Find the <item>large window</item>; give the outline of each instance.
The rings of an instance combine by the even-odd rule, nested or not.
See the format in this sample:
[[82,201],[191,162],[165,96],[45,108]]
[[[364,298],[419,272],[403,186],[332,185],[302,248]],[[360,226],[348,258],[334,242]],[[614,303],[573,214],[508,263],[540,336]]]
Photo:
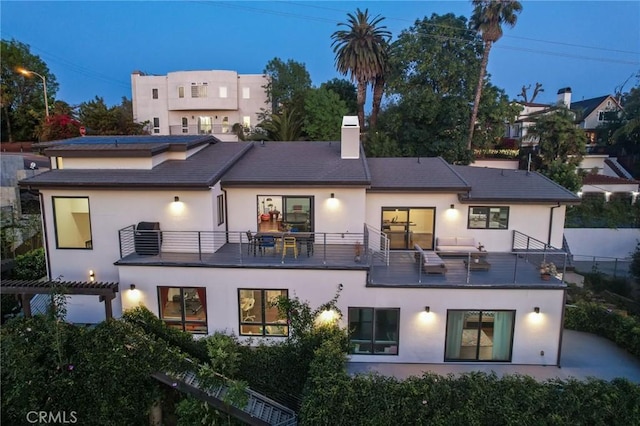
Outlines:
[[468,229],[508,229],[509,207],[497,207],[476,206],[472,207],[469,207],[468,222]]
[[186,117],[182,117],[181,121],[182,129],[182,133],[187,133],[189,132],[188,125],[188,118]]
[[179,86],[178,89],[178,97],[180,98],[184,98],[184,88],[183,86]]
[[198,132],[198,134],[211,134],[212,132],[212,117],[204,116],[199,116],[197,120]]
[[52,197],[54,220],[57,248],[64,249],[93,249],[91,226],[88,197]]
[[160,131],[159,127],[160,125],[159,117],[154,117],[153,120],[153,133],[159,133]]
[[269,195],[259,195],[257,198],[258,226],[258,230],[264,231],[275,230],[288,230],[302,232],[314,232],[313,202],[314,198],[310,196],[291,196]]
[[355,354],[398,355],[399,335],[399,318],[400,310],[397,308],[372,308],[350,307],[348,313],[350,340]]
[[419,244],[422,249],[432,250],[434,241],[433,237],[435,224],[435,208],[421,207],[416,208],[404,207],[383,207],[381,216],[382,220],[381,229],[386,234],[389,239],[391,249],[413,249],[415,244]]
[[207,334],[206,289],[201,287],[158,287],[160,310],[160,319],[164,321],[168,326],[184,331],[196,334]]
[[515,316],[515,311],[448,310],[447,319],[445,354],[445,361],[511,361],[512,347]]
[[276,305],[277,299],[281,296],[288,297],[288,290],[244,289],[240,289],[238,298],[239,308],[240,335],[279,336],[288,336],[289,330],[287,318],[281,318]]
[[154,99],[158,99],[158,90],[157,88],[153,88],[152,91],[152,98]]

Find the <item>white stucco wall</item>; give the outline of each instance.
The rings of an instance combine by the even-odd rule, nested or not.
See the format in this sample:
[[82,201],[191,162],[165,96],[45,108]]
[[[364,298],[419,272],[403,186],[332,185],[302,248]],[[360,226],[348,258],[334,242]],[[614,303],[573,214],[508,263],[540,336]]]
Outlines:
[[[379,288],[365,287],[366,271],[305,270],[234,268],[175,268],[120,266],[120,281],[124,289],[135,283],[137,293],[124,290],[122,300],[124,310],[141,303],[155,313],[159,313],[157,286],[194,286],[207,288],[207,315],[209,332],[222,331],[237,334],[239,324],[238,289],[287,289],[290,296],[307,301],[313,309],[335,296],[339,283],[344,285],[337,304],[344,316],[342,325],[347,327],[348,307],[400,308],[400,346],[397,356],[363,355],[352,355],[351,360],[365,362],[442,363],[444,359],[447,309],[484,310],[516,310],[514,332],[512,363],[523,364],[556,364],[563,297],[563,290],[452,289],[414,288]],[[532,309],[540,306],[541,314],[535,314]],[[430,306],[430,314],[424,312],[425,306]]]
[[[121,229],[139,222],[159,222],[162,231],[212,231],[218,229],[216,217],[215,200],[217,193],[213,191],[193,191],[171,190],[146,191],[82,190],[75,191],[65,190],[42,190],[44,202],[44,214],[47,230],[48,253],[50,261],[52,279],[62,274],[65,280],[88,280],[88,270],[95,270],[97,281],[118,281],[118,272],[113,263],[120,258],[118,232]],[[89,203],[93,249],[57,249],[51,196],[89,197]],[[180,202],[174,204],[174,196],[179,196]],[[144,202],[139,201],[144,195]]]
[[614,229],[582,228],[565,228],[564,233],[566,238],[572,255],[579,257],[583,260],[589,257],[597,257],[628,258],[635,250],[637,244],[640,240],[640,229]]
[[[376,228],[380,229],[382,207],[436,207],[435,230],[434,237],[473,237],[477,243],[481,242],[485,247],[487,251],[511,251],[512,247],[513,231],[518,231],[544,242],[548,241],[551,210],[552,205],[511,205],[496,203],[489,204],[493,206],[509,206],[509,220],[508,229],[468,229],[468,215],[470,206],[483,206],[488,204],[461,204],[454,194],[396,194],[368,193],[367,198],[366,219],[367,223]],[[553,209],[553,219],[551,245],[555,247],[561,247],[564,222],[565,206]],[[454,210],[450,209],[450,204],[454,204]]]
[[[229,231],[257,231],[258,204],[257,195],[310,196],[314,197],[314,231],[324,233],[362,233],[364,228],[365,206],[365,188],[356,189],[348,188],[295,188],[287,189],[279,187],[257,189],[231,188],[227,189],[228,200],[229,220]],[[335,198],[330,198],[331,193],[335,193]]]

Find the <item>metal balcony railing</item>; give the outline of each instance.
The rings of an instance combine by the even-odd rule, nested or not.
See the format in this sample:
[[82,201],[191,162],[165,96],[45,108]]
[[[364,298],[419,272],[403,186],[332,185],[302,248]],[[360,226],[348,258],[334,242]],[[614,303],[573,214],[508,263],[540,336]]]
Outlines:
[[213,124],[209,126],[187,125],[189,126],[175,125],[169,125],[170,135],[199,135],[222,134],[229,133],[233,130],[231,125]]
[[[138,230],[134,224],[119,230],[120,262],[125,263],[129,262],[155,264],[195,264],[202,263],[222,266],[280,264],[314,267],[322,266],[349,267],[363,268],[369,263],[371,256],[366,232],[360,233],[275,233],[272,244],[267,244],[257,238],[254,232],[250,236],[245,232]],[[284,248],[283,239],[285,235],[296,239],[296,248]]]

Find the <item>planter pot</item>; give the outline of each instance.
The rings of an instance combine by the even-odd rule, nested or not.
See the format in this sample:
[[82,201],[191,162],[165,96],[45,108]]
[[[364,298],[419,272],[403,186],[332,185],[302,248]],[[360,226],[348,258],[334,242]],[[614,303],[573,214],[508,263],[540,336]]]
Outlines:
[[270,219],[270,215],[268,214],[262,214],[261,216],[261,220],[264,221],[269,221]]

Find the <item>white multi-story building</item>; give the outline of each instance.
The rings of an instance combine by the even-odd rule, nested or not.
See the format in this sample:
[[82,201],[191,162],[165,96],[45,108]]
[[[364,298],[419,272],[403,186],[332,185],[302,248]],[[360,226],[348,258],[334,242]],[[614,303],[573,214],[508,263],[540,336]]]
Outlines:
[[[337,304],[344,315],[342,325],[349,328],[354,361],[411,363],[486,362],[553,365],[559,362],[566,288],[561,275],[565,253],[551,248],[561,246],[566,205],[580,202],[578,197],[536,172],[450,165],[440,158],[366,158],[360,144],[356,117],[344,119],[341,142],[221,142],[210,136],[178,136],[84,137],[53,143],[46,150],[54,169],[20,182],[24,186],[40,191],[49,277],[84,283],[79,289],[87,294],[110,282],[106,316],[142,304],[171,326],[200,335],[225,330],[250,343],[283,340],[290,332],[287,318],[281,318],[272,303],[278,296],[298,297],[316,308],[340,293]],[[75,296],[68,303],[69,320],[76,322],[96,322],[106,318],[96,296]],[[541,262],[556,264],[555,276],[542,275]]]
[[138,71],[133,72],[131,76],[133,116],[135,122],[148,122],[149,132],[153,135],[213,135],[224,141],[236,141],[237,137],[232,130],[236,123],[247,129],[257,124],[259,111],[266,108],[267,96],[264,88],[268,81],[268,76],[260,74],[239,74],[234,71],[210,70],[208,71],[184,71],[172,72],[165,75],[148,75]]

